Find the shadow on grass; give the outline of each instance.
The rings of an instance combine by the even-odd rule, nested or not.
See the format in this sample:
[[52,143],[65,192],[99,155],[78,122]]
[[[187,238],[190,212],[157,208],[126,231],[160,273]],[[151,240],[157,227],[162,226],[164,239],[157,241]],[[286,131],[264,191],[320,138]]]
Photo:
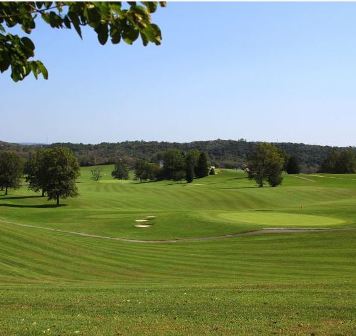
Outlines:
[[40,198],[44,198],[43,196],[39,195],[32,195],[28,196],[6,196],[0,197],[0,200],[8,200],[23,199]]
[[0,207],[20,208],[56,208],[66,206],[66,204],[61,204],[57,206],[56,204],[48,204],[32,205],[10,204],[12,203],[10,203],[0,203]]
[[255,189],[259,187],[257,186],[242,186],[240,187],[222,187],[218,189],[222,189],[233,190],[246,189]]

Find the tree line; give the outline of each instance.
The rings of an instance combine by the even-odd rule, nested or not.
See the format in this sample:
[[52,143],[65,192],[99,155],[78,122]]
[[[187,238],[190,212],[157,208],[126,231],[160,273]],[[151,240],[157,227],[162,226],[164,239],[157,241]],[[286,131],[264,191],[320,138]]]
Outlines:
[[134,172],[135,179],[141,181],[170,180],[178,181],[181,180],[186,180],[189,184],[196,178],[201,178],[209,175],[210,174],[215,174],[215,170],[211,167],[206,153],[195,150],[191,150],[186,153],[176,149],[171,149],[161,154],[158,162],[153,162],[143,159],[137,159],[131,167],[129,163],[121,159],[116,161],[112,175],[114,178],[123,179],[129,179],[129,170],[132,168]]
[[[0,151],[0,189],[7,195],[10,188],[15,189],[19,187],[24,176],[29,188],[36,192],[40,192],[50,200],[55,200],[58,206],[61,198],[73,197],[78,194],[76,181],[80,173],[80,167],[77,158],[70,149],[63,147],[38,148],[34,153],[31,152],[26,162],[16,153],[9,151]],[[121,159],[116,161],[112,174],[112,178],[128,179],[130,170],[134,171],[135,178],[140,181],[172,180],[176,181],[185,180],[190,183],[195,179],[215,174],[215,167],[211,165],[211,161],[206,153],[195,149],[184,152],[177,149],[170,149],[156,156],[157,161],[152,162],[147,160],[138,158],[134,162]],[[261,143],[256,145],[254,150],[248,156],[244,168],[249,178],[255,180],[258,186],[263,187],[266,182],[273,187],[280,185],[283,179],[284,170],[289,174],[297,174],[301,172],[299,159],[295,155],[290,156],[278,147],[268,143]],[[332,150],[320,166],[320,172],[329,173],[356,173],[356,155],[352,149]],[[97,181],[101,178],[101,169],[95,166],[91,171],[93,179]]]
[[356,173],[356,156],[355,152],[350,149],[343,150],[332,150],[323,162],[320,168],[320,172],[325,173],[345,174],[352,173]]
[[[26,160],[29,154],[39,148],[58,147],[65,147],[71,149],[76,156],[81,166],[93,166],[103,164],[113,164],[120,159],[125,160],[132,167],[138,158],[151,162],[157,163],[162,159],[162,155],[168,150],[173,149],[177,149],[183,152],[187,152],[194,149],[203,152],[207,154],[212,165],[221,168],[241,168],[245,166],[248,160],[248,156],[255,150],[258,143],[246,141],[241,139],[237,141],[229,140],[198,141],[187,143],[182,143],[134,141],[129,141],[118,143],[84,144],[60,143],[49,145],[14,144],[6,143],[0,141],[0,150],[9,150],[17,153]],[[307,173],[320,171],[322,164],[328,156],[334,150],[338,151],[349,149],[356,153],[356,148],[343,148],[292,143],[273,143],[288,156],[296,156],[302,172]]]

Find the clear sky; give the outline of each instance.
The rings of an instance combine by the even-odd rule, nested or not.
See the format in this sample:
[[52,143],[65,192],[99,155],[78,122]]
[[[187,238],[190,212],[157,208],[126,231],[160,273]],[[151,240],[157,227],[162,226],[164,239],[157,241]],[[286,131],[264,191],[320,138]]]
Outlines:
[[31,34],[37,45],[36,56],[46,64],[50,77],[48,81],[29,78],[19,83],[12,83],[8,73],[0,75],[0,140],[15,142],[74,142],[93,143],[132,140],[185,141],[215,139],[236,139],[301,142],[313,144],[356,145],[356,3],[169,3],[167,8],[161,8],[153,17],[164,33],[162,46],[143,47],[139,41],[134,47],[123,44],[100,46],[93,32],[85,31],[83,41],[73,31],[55,30],[43,25]]

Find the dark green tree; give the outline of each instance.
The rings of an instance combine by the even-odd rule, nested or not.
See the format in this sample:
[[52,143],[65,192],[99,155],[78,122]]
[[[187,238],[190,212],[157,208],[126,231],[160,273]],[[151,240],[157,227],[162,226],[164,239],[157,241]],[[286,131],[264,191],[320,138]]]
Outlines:
[[289,174],[299,174],[300,172],[300,167],[298,159],[294,156],[290,156],[288,159],[286,166],[286,172]]
[[55,200],[58,207],[60,198],[74,197],[78,195],[76,183],[76,179],[78,178],[80,173],[78,161],[70,149],[62,147],[52,147],[44,150],[42,159],[46,170],[43,173],[43,187],[47,195],[49,200]]
[[188,159],[194,167],[194,178],[196,175],[196,171],[198,164],[200,153],[200,151],[195,149],[191,149],[193,150],[189,150],[186,155],[186,159]]
[[129,170],[126,164],[123,160],[118,160],[115,164],[114,169],[112,172],[112,177],[117,179],[126,180],[129,178]]
[[176,149],[172,149],[165,152],[163,158],[163,177],[167,179],[178,181],[184,179],[186,175],[186,165],[185,158],[183,152]]
[[201,152],[199,157],[198,162],[196,169],[196,174],[197,178],[201,178],[207,176],[208,176],[209,172],[208,158],[205,152]]
[[331,150],[328,154],[324,161],[322,163],[319,171],[325,173],[335,173],[336,169],[336,167],[339,155],[338,151],[334,150]]
[[161,32],[158,26],[151,22],[151,14],[155,12],[159,5],[165,7],[165,2],[56,2],[0,2],[0,69],[1,73],[11,68],[11,78],[15,81],[21,81],[32,72],[36,78],[41,74],[46,80],[48,76],[47,69],[41,61],[33,60],[35,48],[33,41],[27,36],[21,36],[10,33],[11,28],[20,27],[28,36],[36,27],[36,22],[40,19],[52,28],[63,29],[74,29],[82,39],[82,27],[87,26],[96,32],[99,43],[105,45],[109,38],[114,45],[123,41],[130,45],[140,37],[144,46],[151,42],[157,45],[161,44]]
[[350,149],[347,149],[340,152],[339,151],[338,159],[335,166],[335,173],[346,174],[352,174],[356,172],[356,156],[354,152]]
[[24,172],[26,181],[28,184],[28,188],[36,192],[41,191],[43,197],[45,194],[45,189],[46,167],[45,163],[43,159],[43,150],[37,149],[35,153],[31,154],[28,160],[25,164]]
[[320,172],[327,173],[343,174],[354,173],[356,172],[356,156],[354,151],[350,149],[341,150],[337,150],[333,149],[335,150],[330,151],[326,158],[323,162],[320,168]]
[[189,183],[193,182],[195,175],[195,163],[193,157],[193,156],[188,154],[186,157],[186,181]]
[[156,180],[159,176],[160,170],[159,165],[141,159],[136,161],[134,169],[135,177],[135,178],[141,181],[152,180]]
[[5,189],[5,195],[7,195],[9,188],[15,189],[19,187],[21,179],[23,172],[23,165],[22,161],[19,156],[12,152],[6,151],[0,153],[0,185],[1,189]]
[[196,175],[196,172],[198,164],[200,153],[198,150],[189,150],[187,153],[185,158],[186,162],[186,181],[189,183],[191,183],[194,179]]
[[271,144],[267,143],[261,143],[256,146],[255,150],[251,153],[248,160],[247,169],[249,178],[255,180],[259,187],[264,187],[264,181],[268,181],[269,184],[274,187],[282,183],[282,174],[284,163],[284,157],[282,153],[278,148]]

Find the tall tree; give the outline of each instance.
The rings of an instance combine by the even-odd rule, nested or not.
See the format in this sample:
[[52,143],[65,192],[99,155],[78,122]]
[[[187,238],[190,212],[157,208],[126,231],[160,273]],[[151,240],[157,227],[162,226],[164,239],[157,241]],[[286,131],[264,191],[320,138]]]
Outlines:
[[78,195],[76,183],[76,179],[79,177],[80,171],[78,162],[72,151],[67,148],[61,147],[53,147],[43,151],[43,161],[46,168],[43,174],[44,188],[47,194],[49,200],[56,200],[56,204],[59,205],[60,198],[74,197]]
[[290,156],[288,159],[286,166],[286,172],[289,174],[299,174],[300,172],[300,167],[298,159],[294,156]]
[[19,156],[12,152],[5,151],[0,153],[0,187],[5,190],[5,195],[9,194],[8,193],[8,189],[11,188],[15,189],[19,187],[21,179],[23,172],[23,164]]
[[159,165],[154,163],[149,162],[145,160],[140,159],[136,161],[134,171],[135,174],[135,178],[141,181],[141,182],[147,180],[155,180],[158,178],[160,171]]
[[209,172],[208,160],[207,156],[205,152],[201,152],[199,157],[197,166],[196,171],[196,175],[198,178],[202,178],[203,177],[208,176]]
[[[158,26],[151,22],[151,14],[155,12],[158,6],[157,2],[69,2],[0,2],[0,69],[1,73],[11,68],[11,78],[15,81],[21,81],[32,72],[36,79],[40,74],[47,80],[48,75],[47,69],[41,61],[33,60],[35,48],[33,41],[28,37],[11,34],[13,27],[20,27],[28,36],[36,27],[36,20],[40,19],[52,28],[74,29],[82,39],[81,27],[86,26],[92,29],[96,32],[99,43],[103,45],[110,39],[113,44],[117,44],[123,41],[130,45],[140,37],[144,46],[151,42],[157,45],[161,44],[161,32]],[[160,6],[164,7],[166,2],[159,2]]]
[[186,157],[186,181],[189,183],[193,182],[195,175],[195,164],[193,156],[188,154]]
[[175,180],[176,181],[184,179],[186,175],[186,165],[185,158],[183,152],[176,149],[172,149],[165,152],[163,158],[163,177],[167,179]]
[[266,143],[261,143],[256,146],[254,151],[250,155],[248,162],[248,172],[249,178],[255,180],[259,187],[264,187],[264,181],[268,181],[269,184],[274,187],[282,183],[282,174],[284,163],[284,157],[280,150],[272,144]]
[[185,162],[186,160],[186,181],[189,183],[191,183],[194,179],[196,175],[196,170],[197,170],[200,153],[198,150],[189,150],[186,155]]
[[28,188],[34,191],[37,192],[41,190],[43,197],[45,194],[45,190],[46,166],[43,160],[43,149],[38,149],[35,153],[31,154],[28,160],[25,164],[24,172],[26,180],[28,183]]
[[127,180],[129,177],[129,170],[126,164],[123,160],[118,160],[115,164],[114,169],[112,172],[112,177],[117,178],[115,179]]

